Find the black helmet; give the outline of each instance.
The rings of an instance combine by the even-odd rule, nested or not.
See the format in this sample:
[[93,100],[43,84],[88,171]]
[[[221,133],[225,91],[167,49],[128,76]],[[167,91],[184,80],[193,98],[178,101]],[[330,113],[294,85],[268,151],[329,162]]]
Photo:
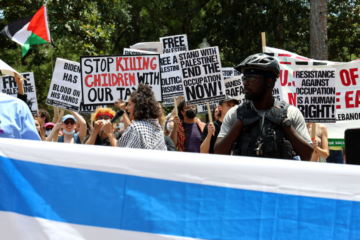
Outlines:
[[280,69],[278,61],[273,57],[265,53],[257,53],[259,54],[255,54],[248,57],[242,62],[237,66],[236,65],[235,69],[243,73],[245,69],[249,68],[254,69],[256,69],[264,71],[271,71],[276,75],[274,76],[279,77],[280,73]]

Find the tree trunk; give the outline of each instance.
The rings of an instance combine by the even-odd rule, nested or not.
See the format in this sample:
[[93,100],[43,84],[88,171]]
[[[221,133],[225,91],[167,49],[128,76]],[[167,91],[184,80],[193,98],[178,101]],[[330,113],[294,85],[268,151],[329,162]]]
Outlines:
[[311,58],[319,60],[328,60],[328,48],[327,25],[327,0],[311,0],[310,3],[310,50]]

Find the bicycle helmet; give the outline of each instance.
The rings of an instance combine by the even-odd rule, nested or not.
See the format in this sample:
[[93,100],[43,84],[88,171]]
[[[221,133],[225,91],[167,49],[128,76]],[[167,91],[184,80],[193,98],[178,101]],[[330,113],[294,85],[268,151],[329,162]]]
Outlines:
[[255,54],[248,57],[242,62],[237,66],[236,65],[235,69],[243,73],[245,69],[255,69],[265,71],[271,71],[275,74],[276,78],[279,77],[280,73],[280,69],[278,61],[273,57],[265,53],[257,53],[259,54]]

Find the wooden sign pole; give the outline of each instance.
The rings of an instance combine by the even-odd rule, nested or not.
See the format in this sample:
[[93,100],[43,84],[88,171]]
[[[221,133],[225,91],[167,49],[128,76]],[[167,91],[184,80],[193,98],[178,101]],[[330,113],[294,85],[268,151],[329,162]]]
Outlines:
[[[61,122],[65,111],[66,110],[62,109],[61,108],[58,122]],[[57,142],[58,138],[58,136],[60,129],[56,131],[54,136],[53,138],[53,142]]]
[[263,53],[267,51],[265,49],[266,45],[266,39],[265,32],[261,32],[262,45],[262,49]]
[[177,105],[176,97],[174,96],[173,98],[174,104],[175,116],[178,116],[178,112]]
[[[213,122],[210,106],[208,101],[207,103],[207,111],[208,109],[209,122],[213,124]],[[216,133],[213,133],[213,137],[215,134]]]

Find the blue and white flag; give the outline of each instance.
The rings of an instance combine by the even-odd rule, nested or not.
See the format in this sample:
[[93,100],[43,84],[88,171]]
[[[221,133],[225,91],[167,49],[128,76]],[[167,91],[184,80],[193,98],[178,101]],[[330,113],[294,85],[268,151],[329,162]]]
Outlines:
[[86,239],[93,240],[144,239],[148,240],[167,239],[219,239],[223,240],[242,239],[360,239],[360,170],[359,166],[276,160],[215,155],[128,149],[107,147],[7,139],[0,139],[0,240],[20,239],[33,240],[77,240]]

